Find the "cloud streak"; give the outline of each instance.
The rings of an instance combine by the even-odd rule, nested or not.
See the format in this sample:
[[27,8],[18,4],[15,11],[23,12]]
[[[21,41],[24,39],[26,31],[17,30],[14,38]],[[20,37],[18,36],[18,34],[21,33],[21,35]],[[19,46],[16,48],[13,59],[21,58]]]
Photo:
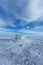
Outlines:
[[[3,0],[5,1],[1,0],[0,1],[0,30],[3,29],[1,30],[13,31],[17,31],[21,32],[19,31],[25,29],[25,31],[29,32],[34,32],[32,33],[37,32],[37,34],[39,29],[40,33],[42,28],[42,32],[43,32],[43,0],[15,0],[17,1],[13,0]],[[23,31],[22,31],[22,32],[26,33]],[[29,31],[27,31],[27,30],[28,30]],[[41,27],[41,26],[42,26],[42,27]]]

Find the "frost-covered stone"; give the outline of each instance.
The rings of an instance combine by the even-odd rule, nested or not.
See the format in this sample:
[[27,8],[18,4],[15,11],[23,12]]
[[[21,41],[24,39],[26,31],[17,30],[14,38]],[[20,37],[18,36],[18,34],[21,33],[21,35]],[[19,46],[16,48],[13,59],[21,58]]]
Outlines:
[[9,36],[10,37],[6,37],[8,36],[0,38],[0,65],[43,65],[43,37],[31,37],[20,35],[15,34],[17,35],[11,37]]

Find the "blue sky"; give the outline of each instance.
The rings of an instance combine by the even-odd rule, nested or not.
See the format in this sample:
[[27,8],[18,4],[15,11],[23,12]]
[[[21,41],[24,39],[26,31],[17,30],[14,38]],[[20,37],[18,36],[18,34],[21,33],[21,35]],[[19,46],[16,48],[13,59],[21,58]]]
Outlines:
[[30,33],[34,34],[38,35],[36,34],[43,35],[43,0],[0,0],[0,32],[6,32],[10,33],[8,32],[16,33],[14,32],[25,34],[25,33],[31,35]]

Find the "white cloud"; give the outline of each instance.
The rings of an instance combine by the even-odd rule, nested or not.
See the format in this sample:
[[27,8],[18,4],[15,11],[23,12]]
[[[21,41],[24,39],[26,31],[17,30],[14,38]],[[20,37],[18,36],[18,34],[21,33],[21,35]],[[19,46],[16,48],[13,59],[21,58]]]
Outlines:
[[[13,26],[13,21],[11,21],[15,18],[12,18],[15,17],[17,19],[21,19],[22,20],[20,25],[25,26],[23,25],[30,23],[28,22],[37,21],[38,19],[38,22],[41,17],[43,21],[43,0],[15,0],[17,1],[13,0],[7,0],[9,1],[6,0],[2,1],[4,0],[0,0],[0,4],[2,8],[4,8],[5,11],[8,15],[9,13],[12,14],[13,17],[10,18],[12,19],[8,20],[7,19],[7,23],[6,20],[0,19],[0,29],[4,26],[8,25],[13,27],[17,27],[14,25]],[[25,32],[28,33],[26,32],[31,33],[37,33],[34,31],[24,29],[18,32]],[[21,11],[21,12],[20,13],[20,11]],[[15,20],[14,21],[15,23]]]
[[31,22],[36,20],[40,18],[43,14],[43,6],[42,8],[43,4],[42,6],[40,5],[42,2],[42,0],[30,0],[30,3],[27,7],[27,14],[28,18],[27,21],[28,19],[27,23],[30,21]]
[[0,27],[1,27],[6,25],[5,20],[1,19],[0,20]]
[[[0,0],[1,3],[0,4],[5,10],[8,14],[9,11],[13,16],[14,14],[15,18],[17,18],[18,20],[18,18],[22,20],[23,20],[27,21],[24,23],[26,23],[36,20],[43,15],[43,6],[42,8],[43,5],[40,4],[43,2],[43,0],[15,0],[17,1],[13,0],[7,0],[9,1],[6,0],[2,1],[4,0]],[[20,12],[21,10],[21,14]]]
[[43,29],[43,26],[37,26],[35,27],[33,28],[35,29]]

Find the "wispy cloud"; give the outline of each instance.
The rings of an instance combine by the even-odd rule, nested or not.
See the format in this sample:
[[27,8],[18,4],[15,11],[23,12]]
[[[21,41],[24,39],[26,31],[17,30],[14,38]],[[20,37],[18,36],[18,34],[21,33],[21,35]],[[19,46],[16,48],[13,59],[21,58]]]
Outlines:
[[[43,33],[43,25],[42,25],[43,23],[42,22],[43,22],[43,0],[0,0],[0,31],[2,29],[2,30],[6,30],[6,31],[14,31],[16,30],[20,32],[24,32],[25,33],[25,32],[27,33],[28,32],[28,33],[36,33],[37,32],[38,33],[38,31],[37,31],[39,29],[41,33],[41,28]],[[40,22],[40,26],[38,22]],[[39,21],[37,22],[37,21]],[[36,22],[34,23],[34,22]],[[41,21],[42,21],[42,22]],[[31,22],[31,23],[30,23]],[[41,27],[42,26],[42,27]]]

